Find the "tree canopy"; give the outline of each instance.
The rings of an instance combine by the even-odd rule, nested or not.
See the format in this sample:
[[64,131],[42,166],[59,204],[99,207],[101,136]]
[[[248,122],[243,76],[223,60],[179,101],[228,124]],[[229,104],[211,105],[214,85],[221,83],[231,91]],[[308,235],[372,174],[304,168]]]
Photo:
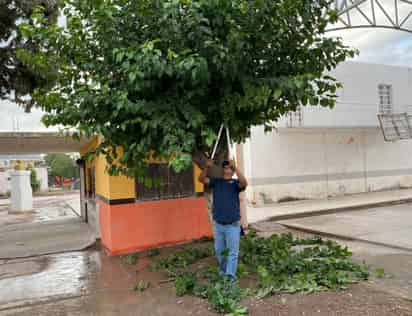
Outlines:
[[[178,172],[190,163],[195,153],[208,151],[222,122],[226,123],[235,142],[242,142],[249,135],[251,126],[264,125],[267,131],[282,115],[295,110],[300,105],[319,105],[333,108],[336,98],[336,91],[341,85],[327,73],[356,52],[339,39],[325,36],[326,25],[337,21],[337,12],[329,9],[330,0],[118,0],[68,0],[61,4],[68,23],[64,26],[48,25],[43,10],[39,9],[33,14],[31,23],[23,23],[20,28],[22,34],[42,49],[37,52],[22,50],[18,54],[24,64],[47,77],[57,68],[57,77],[51,76],[47,84],[35,92],[35,100],[48,113],[44,118],[44,124],[74,127],[83,135],[89,136],[101,134],[104,140],[96,153],[104,153],[112,166],[109,172],[116,173],[140,174],[148,157],[172,157],[171,164]],[[121,159],[115,159],[118,145],[124,149]]]
[[50,167],[50,175],[54,177],[55,176],[66,178],[73,178],[71,177],[78,178],[79,176],[79,169],[76,165],[75,161],[69,155],[61,153],[56,154],[47,154],[44,159],[48,167]]
[[29,97],[35,88],[44,84],[43,79],[38,73],[34,72],[32,68],[25,65],[17,58],[16,54],[17,50],[23,48],[34,53],[39,49],[30,41],[24,40],[18,32],[18,24],[29,19],[37,5],[43,5],[45,16],[49,21],[55,21],[57,16],[57,6],[56,1],[50,0],[0,0],[0,99],[9,99],[18,103],[26,106],[27,112],[34,103],[33,99]]

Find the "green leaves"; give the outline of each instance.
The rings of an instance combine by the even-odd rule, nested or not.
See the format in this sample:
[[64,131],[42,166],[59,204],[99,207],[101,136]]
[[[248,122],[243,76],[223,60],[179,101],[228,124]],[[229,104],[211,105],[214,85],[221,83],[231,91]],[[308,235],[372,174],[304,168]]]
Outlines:
[[240,288],[238,283],[220,276],[216,265],[208,265],[202,268],[197,264],[199,260],[213,255],[213,249],[209,246],[196,246],[181,250],[152,264],[153,269],[163,269],[169,276],[174,277],[176,292],[177,296],[194,295],[206,299],[217,312],[227,315],[247,315],[247,309],[241,305],[241,299],[247,296],[255,296],[261,298],[280,293],[295,293],[299,292],[308,293],[330,289],[342,289],[351,283],[367,279],[369,275],[367,266],[358,264],[350,260],[352,254],[348,249],[333,241],[324,240],[318,236],[305,239],[294,238],[291,234],[273,235],[268,238],[259,237],[252,231],[241,239],[238,275],[241,279],[243,274],[250,276],[250,280],[257,280],[256,284],[252,284],[252,288]]
[[193,292],[196,282],[195,276],[192,274],[188,273],[184,273],[177,276],[176,276],[175,280],[175,284],[176,292],[177,296],[183,296],[189,294],[193,294]]
[[122,258],[127,264],[132,265],[136,265],[138,261],[139,257],[138,253],[131,253],[129,254],[123,255]]
[[213,307],[217,312],[221,313],[225,313],[225,315],[247,315],[247,309],[240,304],[240,300],[243,296],[242,290],[239,288],[238,284],[227,279],[223,279],[208,286],[206,292],[206,296]]
[[149,288],[151,285],[151,283],[147,281],[141,280],[134,286],[133,290],[135,291],[142,292]]
[[120,164],[111,166],[108,170],[115,174],[138,175],[143,172],[150,151],[152,158],[171,159],[170,165],[178,172],[189,166],[194,152],[210,150],[221,122],[229,123],[230,133],[234,141],[241,142],[248,137],[251,125],[268,125],[300,105],[309,104],[333,107],[339,83],[325,73],[356,52],[343,44],[340,39],[325,37],[324,32],[327,24],[336,20],[336,13],[328,10],[329,0],[309,1],[300,0],[222,1],[205,1],[201,0],[183,1],[170,0],[124,1],[68,1],[61,4],[67,18],[67,28],[46,24],[45,15],[39,8],[29,22],[20,24],[21,36],[40,48],[34,52],[26,49],[19,53],[19,59],[42,78],[35,96],[36,102],[48,113],[44,120],[46,124],[78,128],[80,135],[101,135],[106,141],[99,146],[107,155],[107,162],[116,161],[111,153],[120,146],[125,150]]
[[275,101],[278,100],[282,93],[282,90],[278,89],[277,88],[274,92],[273,96],[273,100]]
[[254,269],[258,275],[260,290],[258,296],[263,297],[272,294],[282,292],[290,293],[319,291],[325,288],[341,288],[345,285],[368,277],[368,271],[366,266],[356,264],[349,260],[352,253],[346,248],[332,241],[324,241],[318,237],[307,239],[296,239],[291,235],[274,235],[267,239],[259,237],[252,233],[241,240],[241,262],[251,267],[258,267]]

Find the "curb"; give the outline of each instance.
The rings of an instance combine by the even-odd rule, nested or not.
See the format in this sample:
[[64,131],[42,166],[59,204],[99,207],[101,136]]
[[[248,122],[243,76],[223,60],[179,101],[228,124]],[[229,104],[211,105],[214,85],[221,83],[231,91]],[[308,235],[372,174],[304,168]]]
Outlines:
[[294,219],[324,215],[338,213],[343,212],[356,211],[370,208],[387,206],[390,205],[399,205],[403,204],[412,203],[412,196],[411,198],[390,200],[382,202],[374,202],[366,204],[362,204],[349,206],[342,206],[319,210],[314,210],[306,212],[278,215],[272,216],[262,220],[256,222],[271,221],[278,221],[283,220]]
[[331,238],[346,240],[351,241],[355,241],[362,242],[375,245],[380,246],[396,249],[409,252],[412,252],[412,248],[399,246],[394,245],[386,243],[371,241],[366,239],[354,237],[347,236],[333,233],[323,232],[318,230],[312,229],[299,225],[279,223],[281,225],[289,229],[295,230],[299,231],[316,235],[319,235]]
[[75,211],[75,208],[70,205],[71,204],[66,201],[63,201],[63,202],[67,208],[68,208],[75,214],[79,217],[81,218],[82,217],[81,214],[78,213],[76,209]]

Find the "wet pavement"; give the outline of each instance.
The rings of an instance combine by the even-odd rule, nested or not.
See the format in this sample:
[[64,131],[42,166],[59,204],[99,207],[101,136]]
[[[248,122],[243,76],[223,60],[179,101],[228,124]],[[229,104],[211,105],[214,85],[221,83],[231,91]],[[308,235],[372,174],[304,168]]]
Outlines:
[[30,258],[21,260],[11,260],[3,262],[0,266],[0,305],[4,307],[18,305],[22,302],[29,303],[45,297],[51,298],[62,297],[85,294],[87,289],[93,289],[92,280],[87,276],[96,274],[98,262],[98,253],[94,252],[81,252],[79,253],[73,253]]
[[36,223],[27,223],[11,225],[0,227],[0,259],[18,258],[65,252],[79,250],[83,250],[95,243],[96,237],[91,227],[80,218],[76,217],[59,220],[55,220]]
[[61,194],[54,196],[46,196],[34,197],[33,202],[33,210],[31,211],[17,213],[13,213],[7,200],[3,200],[0,206],[0,228],[5,226],[26,223],[38,223],[52,220],[78,217],[80,210],[80,200],[79,193]]
[[[158,285],[164,276],[143,269],[151,262],[145,258],[141,259],[136,267],[125,264],[119,257],[108,257],[100,250],[87,251],[0,262],[0,315],[165,315],[188,315],[189,306],[204,305],[203,300],[187,297],[184,304],[175,294],[171,283]],[[138,279],[151,280],[152,286],[146,292],[142,293],[131,291]],[[197,313],[190,313],[194,315],[209,315],[206,308]]]
[[96,239],[95,234],[89,225],[83,222],[79,216],[80,210],[79,193],[73,194],[61,194],[53,196],[34,197],[34,211],[19,213],[10,213],[10,206],[5,204],[0,207],[0,259],[26,257],[72,251],[82,250],[94,244]]

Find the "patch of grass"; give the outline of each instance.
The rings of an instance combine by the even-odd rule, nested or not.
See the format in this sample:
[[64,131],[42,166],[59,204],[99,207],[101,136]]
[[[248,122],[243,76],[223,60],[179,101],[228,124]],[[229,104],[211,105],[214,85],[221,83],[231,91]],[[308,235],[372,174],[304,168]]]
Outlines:
[[175,277],[175,284],[176,292],[177,296],[183,296],[187,294],[193,294],[194,288],[196,284],[197,281],[193,273],[183,273]]
[[237,283],[220,277],[216,266],[210,266],[195,270],[192,265],[202,258],[211,257],[214,253],[212,246],[200,246],[179,250],[174,254],[160,260],[152,265],[152,269],[165,271],[168,275],[174,277],[177,296],[188,295],[195,295],[208,300],[211,305],[217,312],[232,315],[245,315],[248,311],[239,303],[243,297],[254,295],[262,298],[273,294],[302,292],[307,293],[329,289],[344,289],[348,284],[367,279],[369,275],[367,266],[355,263],[350,259],[352,255],[348,248],[344,247],[333,241],[324,240],[318,236],[306,239],[296,239],[291,234],[273,235],[268,238],[259,237],[253,230],[241,239],[238,276],[250,275],[256,282],[245,289],[241,289]]
[[131,254],[122,255],[121,257],[127,264],[132,265],[136,265],[138,261],[139,256],[138,253],[129,253]]
[[141,280],[134,286],[133,290],[136,291],[142,292],[146,290],[146,289],[150,287],[151,283],[147,281]]
[[220,278],[219,271],[217,265],[211,265],[198,270],[196,275],[201,279],[205,279],[209,281],[210,282],[218,281]]
[[168,274],[172,276],[177,276],[178,272],[186,268],[190,265],[198,261],[198,260],[212,256],[214,254],[213,247],[210,245],[206,246],[200,246],[196,248],[192,247],[192,248],[183,249],[176,252],[176,253],[151,264],[150,269],[154,271],[162,269],[168,272]]
[[154,257],[159,255],[160,254],[160,250],[158,249],[151,249],[147,252],[147,256],[150,257]]
[[379,278],[384,278],[386,276],[385,269],[383,268],[376,268],[375,271],[376,277]]
[[240,303],[241,298],[247,296],[247,292],[243,290],[238,286],[237,282],[234,282],[227,278],[222,278],[216,282],[203,284],[197,284],[194,289],[194,295],[207,299],[214,309],[216,311],[219,313],[223,313],[226,315],[247,315],[247,308],[243,307]]

